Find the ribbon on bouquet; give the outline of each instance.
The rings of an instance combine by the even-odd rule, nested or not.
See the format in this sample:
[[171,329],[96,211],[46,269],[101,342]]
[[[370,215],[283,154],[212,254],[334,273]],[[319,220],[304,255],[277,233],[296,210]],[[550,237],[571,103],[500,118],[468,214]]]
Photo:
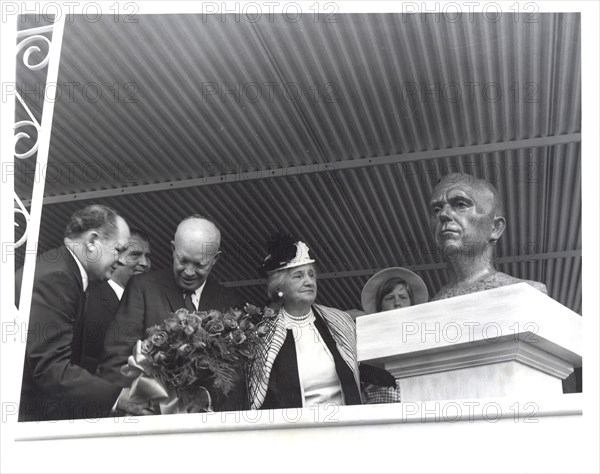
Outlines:
[[148,402],[152,410],[160,414],[170,414],[204,412],[212,412],[212,403],[210,393],[203,387],[194,387],[193,395],[189,390],[184,393],[179,393],[175,390],[169,388],[163,381],[152,376],[154,372],[151,359],[142,352],[142,341],[138,339],[132,355],[128,359],[127,365],[122,366],[121,372],[125,377],[133,379],[130,389],[130,399],[135,402]]

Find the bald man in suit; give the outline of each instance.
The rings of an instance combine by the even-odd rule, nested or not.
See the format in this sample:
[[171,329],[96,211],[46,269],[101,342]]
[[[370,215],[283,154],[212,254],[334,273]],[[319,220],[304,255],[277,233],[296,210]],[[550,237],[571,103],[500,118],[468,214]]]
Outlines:
[[[131,381],[121,374],[120,370],[130,356],[137,341],[145,338],[147,328],[160,324],[176,310],[185,307],[190,310],[224,309],[231,307],[243,307],[244,301],[235,290],[222,286],[210,276],[210,272],[217,261],[220,253],[220,231],[212,221],[201,216],[195,215],[183,220],[178,227],[171,245],[173,254],[173,268],[132,277],[126,288],[114,322],[109,327],[105,339],[102,361],[98,369],[98,375],[123,387],[127,387]],[[213,395],[215,410],[237,410],[246,408],[246,394],[241,386],[224,401]]]

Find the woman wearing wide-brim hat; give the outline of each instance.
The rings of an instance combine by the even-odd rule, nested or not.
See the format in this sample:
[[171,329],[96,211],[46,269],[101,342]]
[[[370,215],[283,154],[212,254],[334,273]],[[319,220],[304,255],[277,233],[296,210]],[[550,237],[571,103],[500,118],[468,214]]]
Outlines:
[[427,288],[423,280],[415,273],[405,268],[399,267],[390,267],[378,272],[369,279],[363,288],[361,296],[361,301],[363,309],[367,314],[375,313],[426,303],[429,297]]
[[[369,279],[363,288],[361,296],[361,303],[366,314],[377,313],[411,306],[428,302],[428,290],[422,279],[412,271],[401,267],[391,267],[378,272]],[[361,383],[366,403],[372,404],[383,403],[395,403],[401,401],[400,389],[391,375],[382,369],[373,367],[365,364],[361,364]],[[355,309],[353,315],[360,316]]]

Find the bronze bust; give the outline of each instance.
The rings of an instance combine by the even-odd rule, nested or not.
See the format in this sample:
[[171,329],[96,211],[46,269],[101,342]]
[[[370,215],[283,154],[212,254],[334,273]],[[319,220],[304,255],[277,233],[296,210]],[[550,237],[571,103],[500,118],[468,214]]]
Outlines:
[[436,247],[441,254],[444,261],[448,263],[449,282],[437,292],[432,301],[453,297],[522,282],[526,282],[541,291],[547,294],[546,286],[539,282],[519,279],[496,270],[492,263],[495,246],[506,226],[503,207],[496,188],[488,182],[463,173],[453,173],[443,177],[433,190],[429,204],[429,225],[434,238]]

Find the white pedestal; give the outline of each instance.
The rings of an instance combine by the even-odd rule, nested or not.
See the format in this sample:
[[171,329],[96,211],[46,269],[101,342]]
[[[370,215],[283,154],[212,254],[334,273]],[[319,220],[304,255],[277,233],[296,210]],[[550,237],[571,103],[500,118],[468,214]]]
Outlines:
[[482,292],[416,306],[357,318],[358,360],[385,367],[399,380],[402,401],[418,401],[497,397],[552,396],[562,394],[562,380],[581,364],[582,320],[580,316],[527,284],[522,283]]

